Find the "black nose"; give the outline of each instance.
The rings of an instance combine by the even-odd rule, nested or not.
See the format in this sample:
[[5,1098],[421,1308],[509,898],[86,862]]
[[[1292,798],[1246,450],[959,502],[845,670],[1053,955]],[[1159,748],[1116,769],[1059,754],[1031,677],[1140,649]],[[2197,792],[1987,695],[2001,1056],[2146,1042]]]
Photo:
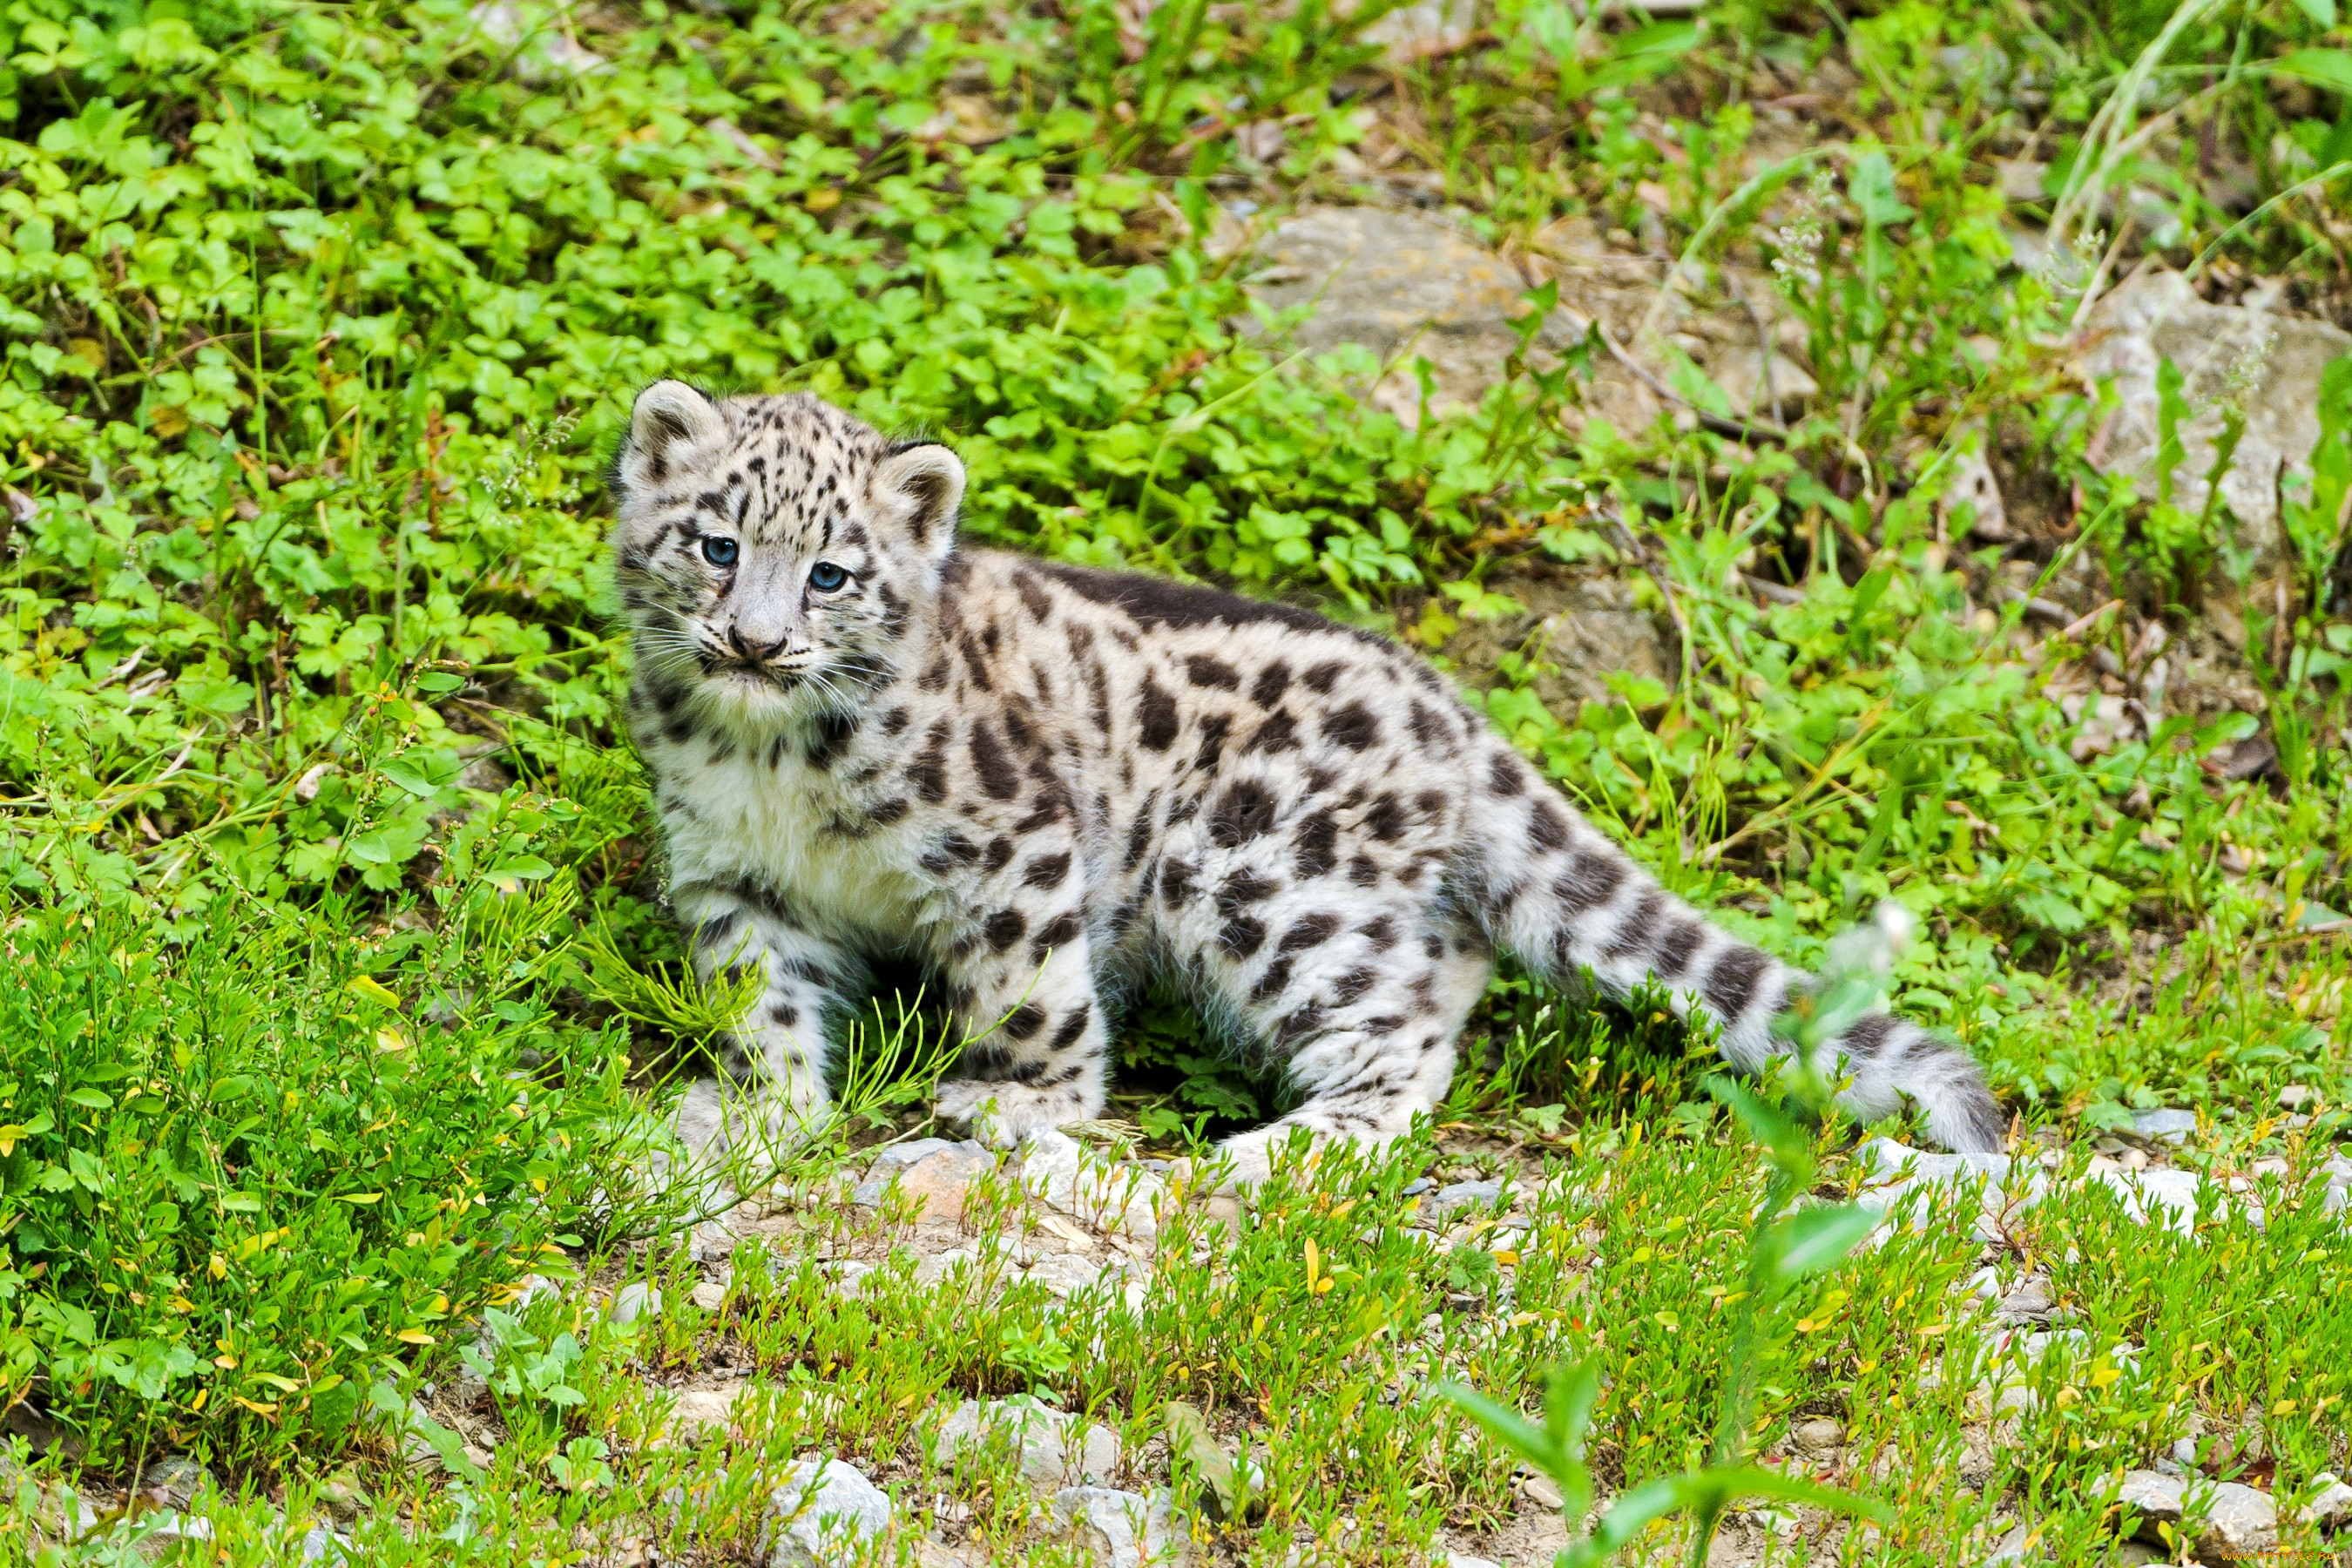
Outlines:
[[763,645],[756,645],[747,641],[739,627],[730,627],[728,635],[730,645],[740,657],[748,662],[763,664],[771,660],[784,650],[789,639],[785,638]]

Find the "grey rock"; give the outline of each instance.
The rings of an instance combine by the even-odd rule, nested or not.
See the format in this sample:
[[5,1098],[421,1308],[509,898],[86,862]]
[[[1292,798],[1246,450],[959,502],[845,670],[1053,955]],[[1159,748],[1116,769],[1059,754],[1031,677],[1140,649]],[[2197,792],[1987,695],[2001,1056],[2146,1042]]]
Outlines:
[[349,1537],[337,1532],[322,1522],[311,1526],[306,1532],[300,1544],[299,1560],[301,1563],[341,1563],[351,1556],[351,1543]]
[[888,1529],[893,1512],[890,1500],[858,1469],[845,1462],[810,1458],[794,1462],[771,1497],[763,1540],[773,1543],[767,1556],[768,1568],[816,1568],[842,1561],[850,1554],[847,1549],[872,1540]]
[[2196,1542],[2198,1553],[2208,1561],[2224,1561],[2266,1555],[2276,1546],[2277,1510],[2273,1499],[2263,1491],[2234,1482],[2223,1482],[2216,1489],[2206,1510],[2205,1522]]
[[964,1401],[940,1426],[937,1451],[940,1463],[949,1463],[968,1447],[1001,1437],[1012,1445],[1023,1474],[1034,1484],[1090,1486],[1112,1478],[1119,1458],[1117,1436],[1107,1428],[1024,1397],[992,1402]]
[[1434,1184],[1425,1177],[1416,1177],[1401,1188],[1401,1195],[1406,1197],[1418,1197],[1433,1190]]
[[1833,1452],[1843,1443],[1845,1433],[1843,1425],[1835,1419],[1826,1416],[1817,1416],[1798,1424],[1791,1431],[1791,1441],[1801,1451],[1809,1455],[1818,1456]]
[[184,1454],[164,1457],[147,1467],[139,1474],[138,1489],[168,1508],[184,1510],[209,1478],[209,1471],[201,1464]]
[[1025,1278],[1043,1286],[1058,1298],[1066,1298],[1098,1284],[1106,1270],[1104,1265],[1078,1256],[1065,1253],[1042,1256],[1029,1269]]
[[1015,1169],[1022,1188],[1034,1197],[1057,1209],[1068,1209],[1076,1195],[1077,1180],[1083,1162],[1083,1152],[1076,1141],[1057,1130],[1045,1129],[1027,1134],[1019,1149]]
[[2152,1470],[2132,1470],[2126,1475],[2116,1501],[2138,1518],[2138,1534],[2155,1540],[2155,1526],[2159,1523],[2177,1525],[2182,1517],[2187,1482]]
[[623,1285],[613,1296],[608,1310],[608,1318],[615,1324],[625,1325],[642,1318],[657,1318],[662,1310],[663,1300],[659,1289],[645,1281],[632,1280]]
[[2301,1511],[2300,1516],[2304,1522],[2315,1528],[2332,1531],[2352,1522],[2352,1486],[2332,1479]]
[[1408,65],[1433,52],[1457,48],[1468,42],[1476,25],[1473,0],[1418,0],[1415,4],[1402,5],[1381,16],[1360,34],[1362,42],[1382,45],[1386,62],[1393,66]]
[[689,1441],[709,1434],[724,1436],[730,1430],[733,1405],[740,1389],[715,1388],[694,1388],[678,1391],[668,1424],[670,1435]]
[[1051,1509],[1059,1525],[1088,1550],[1095,1562],[1106,1568],[1138,1568],[1173,1561],[1178,1552],[1171,1526],[1171,1495],[1162,1488],[1146,1495],[1088,1485],[1066,1488],[1055,1494]]
[[1442,1560],[1446,1568],[1501,1568],[1500,1564],[1493,1561],[1460,1552],[1449,1552]]
[[2305,473],[2317,437],[2317,383],[2325,364],[2352,349],[2352,336],[2322,321],[2276,314],[2265,309],[2207,304],[2178,272],[2161,271],[2141,276],[2107,294],[2094,310],[2079,366],[2091,382],[2113,376],[2121,404],[2102,465],[2109,471],[2137,475],[2144,493],[2153,493],[2156,480],[2149,469],[2158,444],[2157,375],[2161,360],[2169,357],[2186,376],[2184,392],[2197,415],[2180,431],[2187,455],[2175,475],[2174,502],[2194,514],[2204,503],[2204,479],[2222,423],[2221,400],[2236,385],[2246,416],[2244,432],[2221,486],[2224,500],[2245,528],[2245,542],[2267,554],[2276,552],[2282,535],[2277,499],[2283,474]]
[[690,1300],[697,1308],[707,1312],[717,1312],[723,1307],[727,1293],[727,1286],[714,1281],[703,1281],[696,1284],[690,1292]]
[[2173,1462],[2187,1468],[2194,1468],[2198,1462],[2198,1444],[2194,1438],[2183,1437],[2174,1442],[2168,1451],[2169,1457]]
[[1982,1568],[2000,1568],[2004,1565],[2023,1562],[2031,1542],[2035,1539],[2029,1526],[2021,1521],[2003,1534],[1982,1563]]
[[1424,1201],[1424,1209],[1433,1221],[1441,1221],[1462,1210],[1472,1208],[1493,1209],[1504,1202],[1507,1187],[1496,1179],[1457,1182],[1443,1187]]
[[[1300,209],[1258,243],[1255,271],[1247,280],[1253,297],[1276,311],[1307,305],[1314,313],[1294,331],[1298,346],[1317,353],[1358,343],[1381,360],[1426,358],[1433,367],[1434,411],[1474,405],[1498,379],[1517,343],[1511,320],[1523,312],[1528,283],[1517,268],[1470,237],[1431,217],[1373,207],[1308,207]],[[1409,424],[1418,419],[1421,393],[1409,364],[1390,372],[1370,393],[1369,401]],[[1572,345],[1588,325],[1570,311],[1557,309],[1537,333],[1538,345],[1555,352]]]
[[2133,1117],[2134,1131],[2142,1138],[2174,1144],[2183,1143],[2197,1129],[2198,1118],[2195,1112],[2179,1109],[2160,1109],[2136,1112]]

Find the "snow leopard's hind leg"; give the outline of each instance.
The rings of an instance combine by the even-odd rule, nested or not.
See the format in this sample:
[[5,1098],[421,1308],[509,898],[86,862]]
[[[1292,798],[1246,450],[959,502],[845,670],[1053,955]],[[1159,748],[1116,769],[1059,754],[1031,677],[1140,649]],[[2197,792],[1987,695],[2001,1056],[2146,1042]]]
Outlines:
[[1491,976],[1493,954],[1483,931],[1439,905],[1416,914],[1407,910],[1349,921],[1327,913],[1301,914],[1267,944],[1263,960],[1253,967],[1239,1008],[1287,1060],[1290,1081],[1307,1096],[1287,1116],[1223,1142],[1237,1184],[1254,1186],[1267,1175],[1272,1153],[1300,1130],[1378,1150],[1407,1133],[1415,1116],[1432,1110],[1447,1092],[1455,1062],[1454,1041]]

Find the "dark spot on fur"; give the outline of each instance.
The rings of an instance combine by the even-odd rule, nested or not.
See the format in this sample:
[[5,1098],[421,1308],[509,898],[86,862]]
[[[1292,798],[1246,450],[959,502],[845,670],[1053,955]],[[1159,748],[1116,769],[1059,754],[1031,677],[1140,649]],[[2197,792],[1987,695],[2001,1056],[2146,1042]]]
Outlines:
[[992,950],[999,952],[1004,952],[1026,931],[1026,921],[1017,910],[1003,910],[991,914],[982,923],[982,932]]
[[1381,878],[1381,869],[1377,863],[1366,856],[1360,854],[1351,858],[1349,867],[1349,876],[1350,882],[1358,886],[1368,887],[1376,886]]
[[1261,670],[1252,686],[1250,695],[1251,700],[1261,709],[1271,710],[1279,701],[1290,684],[1291,673],[1287,661],[1278,659]]
[[971,753],[975,773],[983,790],[992,799],[1010,800],[1019,792],[1018,775],[1013,763],[986,719],[974,720],[971,734]]
[[1244,867],[1228,875],[1219,885],[1217,899],[1220,909],[1230,913],[1248,905],[1263,901],[1281,890],[1281,884]]
[[1012,577],[1016,592],[1034,618],[1042,624],[1049,619],[1053,607],[1051,596],[1034,574],[1025,570],[1016,570]]
[[1081,923],[1075,912],[1065,910],[1040,928],[1031,942],[1030,950],[1033,962],[1043,963],[1049,952],[1066,946],[1078,938],[1082,931]]
[[1159,883],[1160,896],[1165,902],[1174,906],[1184,902],[1190,896],[1198,869],[1189,862],[1172,857],[1164,860],[1160,866]]
[[1336,1005],[1343,1006],[1349,1005],[1360,1000],[1377,982],[1380,972],[1370,967],[1358,966],[1344,973],[1332,982],[1331,994]]
[[1402,805],[1393,795],[1384,793],[1377,798],[1364,818],[1364,826],[1377,841],[1392,844],[1401,837],[1407,825],[1406,814]]
[[1520,794],[1525,788],[1524,766],[1517,757],[1498,752],[1492,758],[1487,788],[1496,796],[1507,798]]
[[1203,717],[1201,725],[1201,742],[1194,757],[1194,767],[1204,772],[1213,770],[1219,761],[1233,721],[1229,715],[1218,714]]
[[1066,1016],[1048,1043],[1049,1051],[1058,1052],[1067,1048],[1077,1041],[1086,1031],[1090,1021],[1092,1009],[1090,1004],[1082,1004]]
[[979,858],[979,848],[961,834],[951,831],[936,847],[925,855],[921,862],[924,868],[935,874],[942,874],[954,868],[971,864]]
[[1244,754],[1275,755],[1295,749],[1297,743],[1296,736],[1297,723],[1287,712],[1277,712],[1271,715],[1258,727],[1244,748]]
[[1604,959],[1618,960],[1644,954],[1654,934],[1654,929],[1666,903],[1666,896],[1655,888],[1643,891],[1620,922],[1611,941],[1601,952]]
[[986,847],[984,855],[984,869],[991,874],[1000,870],[1009,863],[1013,852],[1013,844],[1008,837],[1000,836],[991,840]]
[[1265,784],[1255,779],[1242,779],[1233,784],[1212,807],[1207,825],[1211,843],[1221,848],[1234,848],[1271,830],[1276,811],[1276,798]]
[[1339,825],[1331,812],[1326,808],[1308,816],[1300,823],[1295,837],[1295,866],[1298,876],[1303,879],[1318,878],[1329,872],[1337,863],[1336,847],[1339,834]]
[[1271,963],[1253,987],[1249,994],[1251,1003],[1261,1005],[1280,994],[1289,983],[1293,970],[1293,960],[1283,956]]
[[1738,1018],[1752,1000],[1758,983],[1770,963],[1769,957],[1759,950],[1742,945],[1729,948],[1716,959],[1701,990],[1707,1005],[1727,1024]]
[[1552,886],[1551,893],[1570,917],[1579,916],[1611,901],[1628,875],[1625,864],[1607,849],[1586,848],[1579,850]]
[[1285,953],[1294,952],[1317,946],[1327,941],[1338,931],[1341,922],[1339,916],[1326,912],[1303,917],[1295,922],[1281,939],[1276,951]]
[[1166,752],[1173,743],[1181,728],[1175,697],[1159,685],[1147,670],[1138,702],[1139,743],[1151,752]]
[[1694,954],[1705,939],[1705,928],[1696,921],[1685,918],[1670,918],[1655,933],[1651,947],[1653,973],[1662,982],[1671,982],[1678,978],[1688,969]]
[[1398,937],[1393,917],[1385,914],[1376,918],[1360,928],[1359,933],[1366,939],[1375,952],[1384,952],[1393,945]]
[[1236,960],[1246,960],[1263,945],[1266,934],[1264,923],[1253,916],[1237,915],[1226,920],[1220,935],[1220,945],[1227,955]]
[[1548,795],[1538,795],[1531,804],[1529,836],[1533,842],[1543,851],[1556,851],[1565,847],[1569,839],[1570,825],[1564,811]]
[[1381,732],[1380,725],[1371,712],[1360,702],[1351,702],[1323,719],[1320,728],[1323,734],[1329,741],[1353,752],[1361,752],[1379,742]]
[[1045,1013],[1033,1002],[1024,1002],[1003,1021],[1001,1032],[1010,1039],[1018,1042],[1025,1041],[1034,1037],[1045,1025]]
[[1058,887],[1066,876],[1071,863],[1071,855],[1066,851],[1034,858],[1024,868],[1022,879],[1024,885],[1034,889],[1048,889]]
[[819,715],[814,724],[806,746],[806,759],[810,766],[819,771],[827,771],[855,736],[857,726],[856,716],[829,710]]
[[1188,680],[1196,687],[1231,691],[1239,689],[1240,676],[1232,665],[1209,655],[1195,654],[1188,657],[1185,662]]
[[1344,661],[1332,660],[1320,663],[1307,669],[1299,678],[1302,684],[1318,694],[1328,694],[1346,667]]

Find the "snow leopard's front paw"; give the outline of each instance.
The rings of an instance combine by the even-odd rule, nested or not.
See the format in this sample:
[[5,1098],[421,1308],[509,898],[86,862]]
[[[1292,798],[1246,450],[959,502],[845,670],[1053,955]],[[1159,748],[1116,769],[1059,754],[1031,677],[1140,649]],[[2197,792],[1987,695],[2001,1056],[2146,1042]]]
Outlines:
[[935,1113],[943,1121],[965,1126],[972,1138],[1000,1148],[1011,1148],[1026,1134],[1086,1119],[1087,1110],[1077,1095],[1066,1088],[1043,1089],[1013,1082],[963,1079],[940,1084],[935,1100]]

